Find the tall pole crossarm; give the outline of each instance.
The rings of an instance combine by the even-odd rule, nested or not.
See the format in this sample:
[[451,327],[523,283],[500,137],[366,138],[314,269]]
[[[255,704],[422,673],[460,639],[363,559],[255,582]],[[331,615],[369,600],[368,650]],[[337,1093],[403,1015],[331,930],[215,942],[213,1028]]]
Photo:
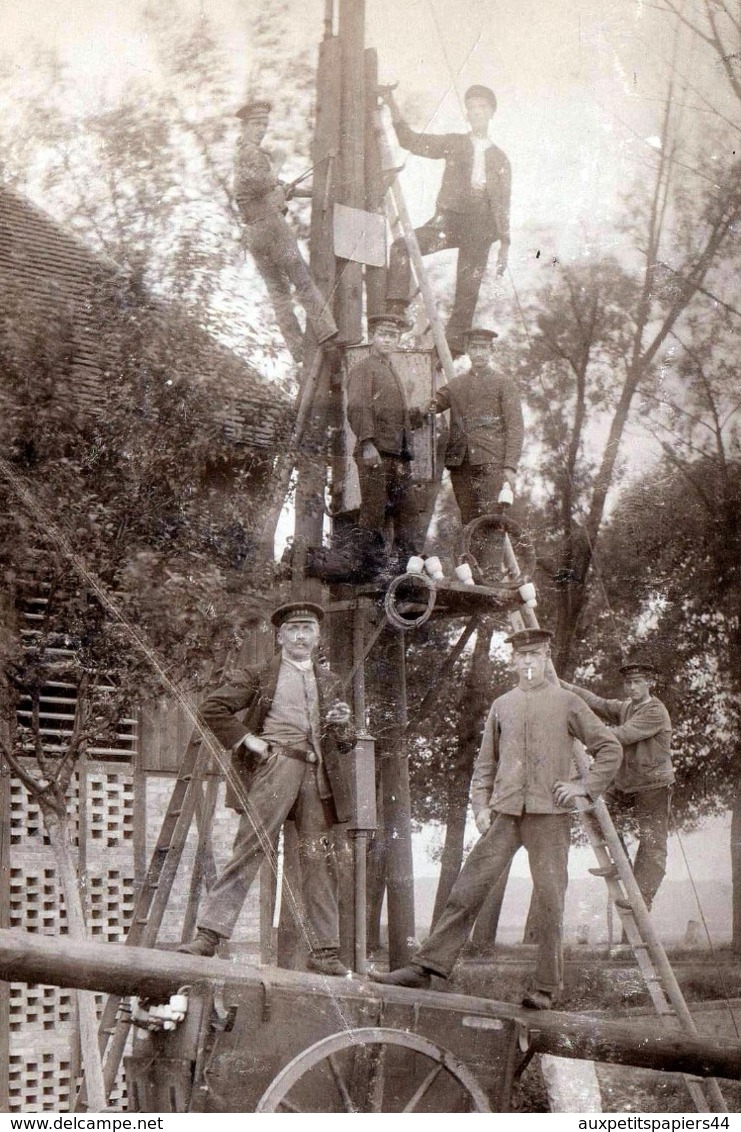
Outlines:
[[[398,176],[394,176],[388,190],[406,241],[412,267],[422,297],[436,348],[448,382],[455,377],[453,361],[438,312],[434,295],[427,274],[422,256]],[[393,169],[393,159],[380,108],[376,107],[374,118],[383,165],[386,170]]]

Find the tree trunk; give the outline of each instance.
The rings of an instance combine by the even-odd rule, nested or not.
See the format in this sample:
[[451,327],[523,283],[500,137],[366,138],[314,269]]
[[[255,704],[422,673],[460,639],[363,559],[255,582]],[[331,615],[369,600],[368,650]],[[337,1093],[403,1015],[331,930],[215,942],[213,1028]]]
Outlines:
[[488,658],[491,636],[491,629],[479,626],[475,645],[462,690],[458,707],[460,723],[457,755],[449,780],[445,840],[441,861],[441,872],[437,888],[432,923],[433,927],[443,910],[453,885],[461,869],[471,775],[480,744],[483,717],[488,708],[490,668]]
[[383,796],[379,773],[376,789],[377,818],[378,826],[368,845],[367,862],[367,946],[369,954],[378,951],[381,947],[381,918],[386,886],[386,848],[383,806]]
[[434,928],[444,908],[454,883],[461,870],[467,814],[467,798],[449,797],[445,839],[441,857],[441,870],[436,893],[431,926]]
[[[61,818],[56,814],[44,813],[45,823],[58,869],[66,908],[68,933],[72,940],[86,940],[88,936],[75,865],[72,855],[66,816]],[[77,998],[80,1038],[84,1068],[88,1112],[103,1112],[107,1110],[107,1096],[98,1039],[98,1022],[94,992],[78,991]]]
[[739,780],[736,790],[732,810],[731,835],[731,864],[732,886],[732,951],[735,956],[741,956],[741,780]]

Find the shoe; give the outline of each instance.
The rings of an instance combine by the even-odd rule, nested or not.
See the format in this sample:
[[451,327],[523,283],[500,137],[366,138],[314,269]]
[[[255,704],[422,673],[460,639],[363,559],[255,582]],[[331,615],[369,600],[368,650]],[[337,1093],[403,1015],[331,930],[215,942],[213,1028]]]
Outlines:
[[431,981],[431,972],[422,967],[414,965],[409,965],[387,973],[373,972],[371,976],[372,981],[380,984],[421,989],[429,988]]
[[629,899],[622,897],[618,897],[614,899],[614,904],[617,909],[628,912],[633,912],[633,907]]
[[332,977],[339,977],[344,978],[350,976],[351,972],[340,960],[336,952],[332,951],[319,951],[311,954],[308,959],[307,964],[308,970],[314,973]]
[[553,1003],[553,997],[552,993],[544,990],[535,989],[523,995],[522,1006],[529,1009],[540,1010],[551,1010]]
[[196,935],[192,941],[186,944],[182,944],[177,950],[180,953],[205,957],[213,957],[222,938],[219,934],[209,929],[199,928]]

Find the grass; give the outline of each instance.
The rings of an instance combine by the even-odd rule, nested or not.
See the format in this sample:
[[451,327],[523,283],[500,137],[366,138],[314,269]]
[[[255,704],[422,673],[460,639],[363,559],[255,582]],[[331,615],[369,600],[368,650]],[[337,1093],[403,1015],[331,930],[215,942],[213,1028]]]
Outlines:
[[[640,1025],[642,1012],[653,1014],[651,1002],[634,958],[612,958],[593,950],[575,949],[566,955],[563,990],[557,1009],[570,1012],[605,1012],[615,1021],[626,1015]],[[608,1064],[596,1066],[604,1112],[691,1112],[694,1107],[681,1075]],[[452,990],[505,1002],[518,1002],[531,981],[536,948],[501,948],[486,956],[467,951],[449,983]],[[669,957],[686,1001],[696,1003],[741,997],[741,964],[726,951],[709,958],[706,954],[677,949]],[[513,1095],[513,1108],[521,1112],[549,1112],[548,1102],[537,1056],[525,1071]],[[723,1081],[722,1087],[730,1112],[741,1112],[741,1084]],[[729,1012],[718,1011],[718,1032],[739,1040],[733,1032]]]

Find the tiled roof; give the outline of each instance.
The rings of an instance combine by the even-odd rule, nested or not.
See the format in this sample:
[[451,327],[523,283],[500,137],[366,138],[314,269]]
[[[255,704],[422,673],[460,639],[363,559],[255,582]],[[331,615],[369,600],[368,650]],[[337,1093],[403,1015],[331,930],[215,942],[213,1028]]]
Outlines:
[[[72,312],[74,339],[72,374],[76,393],[82,401],[93,406],[105,397],[96,346],[100,334],[93,315],[95,292],[103,280],[115,284],[118,278],[124,284],[123,272],[115,263],[93,252],[80,240],[22,197],[0,185],[0,279],[11,283],[16,291],[39,305],[48,304],[51,295]],[[216,421],[228,424],[228,434],[232,440],[251,449],[275,451],[286,433],[291,413],[291,402],[275,384],[263,378],[253,367],[200,330],[194,331],[203,335],[204,354],[209,360],[208,370],[197,383],[215,391],[218,407],[215,411]],[[167,304],[158,304],[162,317],[168,318]],[[175,323],[183,319],[183,312],[176,312]]]

